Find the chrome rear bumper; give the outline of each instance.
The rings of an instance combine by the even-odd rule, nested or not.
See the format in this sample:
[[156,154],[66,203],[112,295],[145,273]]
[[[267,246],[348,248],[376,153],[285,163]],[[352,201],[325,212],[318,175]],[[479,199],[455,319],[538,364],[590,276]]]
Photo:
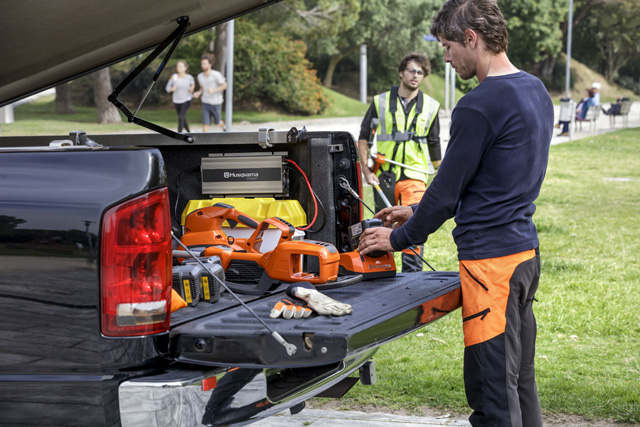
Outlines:
[[217,425],[246,425],[300,404],[334,386],[357,370],[371,358],[377,349],[373,349],[350,358],[340,363],[321,367],[286,369],[276,369],[224,368],[209,370],[205,367],[173,369],[156,376],[139,378],[122,383],[119,387],[119,401],[122,426],[143,426],[153,427]]

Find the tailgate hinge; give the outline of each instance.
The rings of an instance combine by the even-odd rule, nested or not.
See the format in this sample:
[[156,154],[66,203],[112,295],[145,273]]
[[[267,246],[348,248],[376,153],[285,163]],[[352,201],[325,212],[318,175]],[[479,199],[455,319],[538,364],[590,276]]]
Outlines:
[[275,130],[272,128],[262,127],[264,128],[259,128],[258,135],[258,143],[261,147],[261,148],[265,149],[273,146],[274,145],[269,142],[270,137],[269,132],[271,132]]

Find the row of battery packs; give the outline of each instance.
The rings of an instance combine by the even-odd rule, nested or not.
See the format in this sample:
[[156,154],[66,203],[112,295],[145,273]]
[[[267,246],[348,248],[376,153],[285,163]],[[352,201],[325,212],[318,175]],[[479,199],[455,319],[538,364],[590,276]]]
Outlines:
[[200,260],[205,267],[204,269],[196,259],[185,259],[180,266],[173,266],[173,288],[184,299],[188,306],[194,306],[201,301],[210,303],[214,303],[219,300],[221,291],[220,283],[224,282],[225,278],[224,270],[222,267],[220,258],[216,256],[205,258],[200,258]]

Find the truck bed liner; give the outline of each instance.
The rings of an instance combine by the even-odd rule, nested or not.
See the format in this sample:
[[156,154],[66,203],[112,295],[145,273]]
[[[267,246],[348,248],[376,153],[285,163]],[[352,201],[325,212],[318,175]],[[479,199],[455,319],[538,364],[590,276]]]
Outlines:
[[[342,288],[321,291],[339,301],[352,304],[354,314],[338,317],[330,317],[314,314],[306,319],[269,319],[268,314],[278,300],[285,296],[284,291],[270,296],[245,298],[248,305],[272,328],[299,349],[294,356],[288,356],[285,350],[255,318],[228,295],[224,295],[220,302],[201,309],[211,314],[194,313],[203,303],[180,314],[181,309],[174,315],[177,325],[171,330],[172,348],[180,361],[223,366],[276,367],[310,366],[332,363],[397,338],[439,318],[460,306],[460,282],[458,272],[422,272],[398,274],[394,279],[382,279],[361,282]],[[188,322],[180,322],[180,316],[190,317]]]

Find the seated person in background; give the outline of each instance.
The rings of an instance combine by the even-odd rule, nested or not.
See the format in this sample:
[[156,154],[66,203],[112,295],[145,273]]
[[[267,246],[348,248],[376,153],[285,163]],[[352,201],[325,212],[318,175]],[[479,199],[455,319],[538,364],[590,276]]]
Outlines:
[[594,105],[600,105],[600,95],[599,91],[601,88],[601,84],[597,82],[594,82],[591,87],[592,90],[594,94],[593,97]]
[[[592,88],[588,88],[590,89],[586,89],[586,95],[579,103],[576,108],[576,120],[584,120],[589,107],[593,105],[597,105],[594,98],[595,92]],[[569,122],[562,121],[558,123],[563,125],[562,133],[557,136],[569,136]],[[557,124],[556,127],[560,127]]]
[[595,101],[594,97],[596,92],[592,89],[587,89],[587,97],[583,98],[583,99],[580,103],[576,109],[576,120],[584,120],[587,112],[590,107],[594,105],[599,105]]
[[628,98],[620,98],[620,97],[616,99],[616,103],[611,103],[610,109],[606,110],[602,108],[603,113],[606,115],[612,115],[616,116],[621,114],[621,111],[622,101],[628,100]]

